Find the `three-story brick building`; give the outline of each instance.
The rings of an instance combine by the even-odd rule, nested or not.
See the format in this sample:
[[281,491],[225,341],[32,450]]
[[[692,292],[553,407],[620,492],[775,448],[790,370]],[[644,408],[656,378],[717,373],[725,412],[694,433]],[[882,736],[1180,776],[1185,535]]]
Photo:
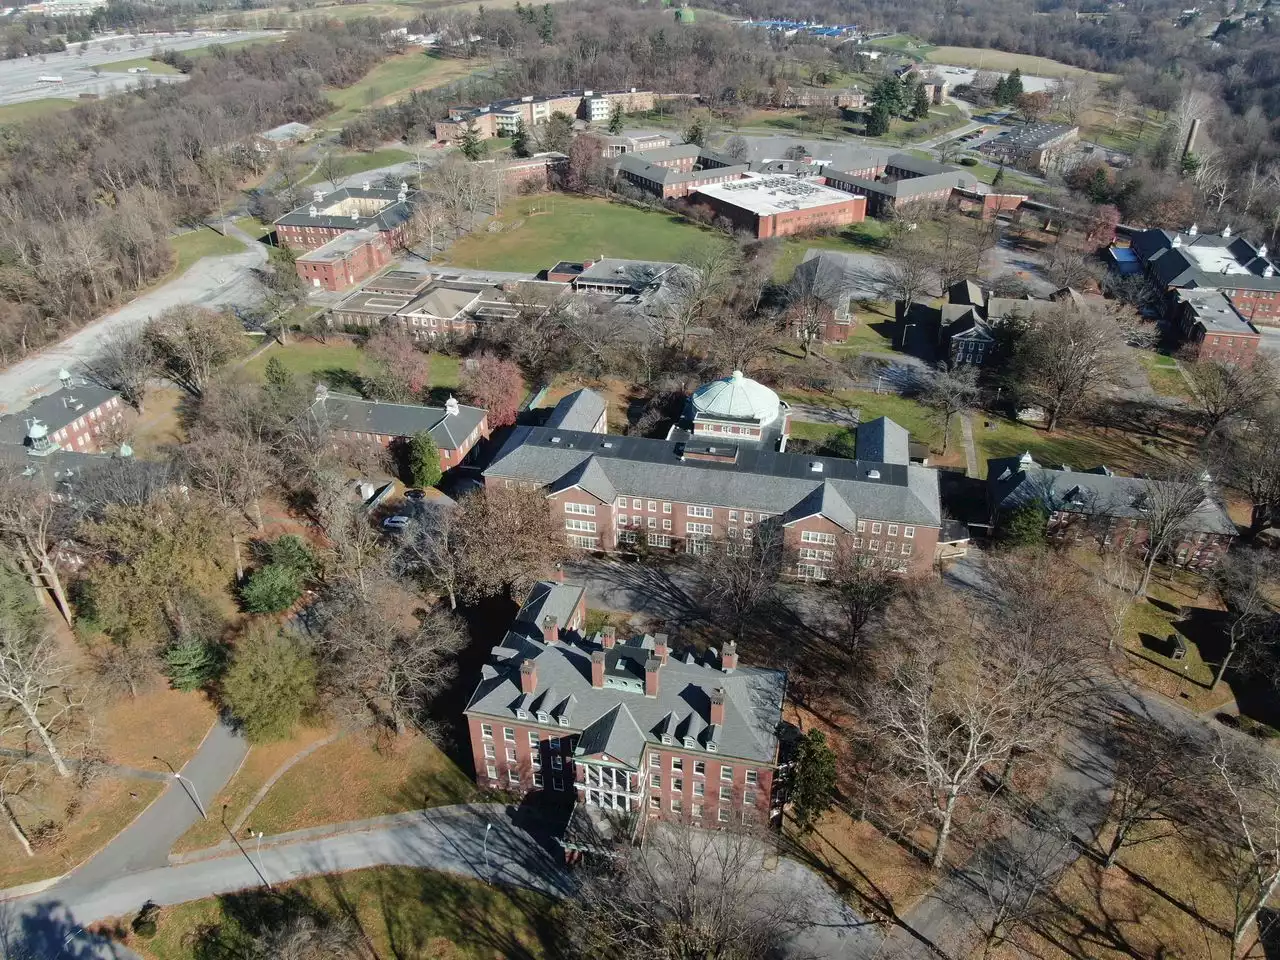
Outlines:
[[536,584],[502,643],[494,648],[466,711],[477,781],[483,787],[566,796],[588,806],[643,817],[679,820],[707,826],[768,822],[777,812],[774,790],[779,748],[778,731],[786,685],[785,672],[739,665],[733,644],[720,651],[676,653],[665,634],[619,639],[610,627],[593,636],[584,636],[585,596],[582,586],[549,581]]

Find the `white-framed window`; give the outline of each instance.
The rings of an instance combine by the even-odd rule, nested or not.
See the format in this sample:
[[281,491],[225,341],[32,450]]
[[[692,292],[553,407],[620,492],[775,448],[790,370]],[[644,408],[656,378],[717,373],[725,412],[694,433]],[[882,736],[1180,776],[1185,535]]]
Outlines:
[[662,519],[662,528],[664,531],[668,531],[672,530],[672,521],[669,519]]
[[588,533],[595,533],[597,529],[595,521],[589,521],[572,518],[568,518],[565,522],[565,527],[567,530],[578,531]]
[[713,525],[708,523],[690,522],[686,522],[686,532],[691,535],[700,536],[711,536],[713,529]]
[[713,518],[714,514],[713,508],[704,506],[694,505],[690,505],[687,509],[687,516],[706,518]]
[[799,555],[801,560],[831,562],[833,559],[833,551],[827,550],[821,550],[810,548],[800,548]]
[[633,509],[637,510],[641,510],[643,502],[641,498],[632,498],[632,505]]
[[557,776],[553,776],[552,783],[553,790],[563,792],[564,788],[564,782],[563,777]]
[[743,520],[745,524],[749,524],[753,523],[753,513],[749,511],[744,512]]
[[504,740],[513,744],[516,741],[515,732],[513,728],[508,727],[504,727]]
[[615,506],[621,509],[625,509],[628,504],[628,499],[625,497],[619,497],[616,502]]
[[692,783],[692,793],[694,797],[703,797],[705,794],[705,782],[696,780]]
[[888,525],[888,536],[895,537],[898,535],[898,524],[892,523]]
[[657,529],[657,517],[648,517],[646,525],[648,529]]
[[520,775],[518,769],[514,767],[510,767],[508,770],[508,779],[510,784],[519,784],[520,780]]
[[630,544],[634,544],[638,542],[639,535],[638,532],[631,530],[620,531],[617,538],[619,543]]
[[597,537],[593,537],[577,535],[570,535],[568,538],[572,546],[582,549],[588,549],[593,550],[598,548],[599,540]]
[[727,823],[730,819],[730,812],[726,809],[720,809],[718,812],[718,821],[722,823]]
[[652,794],[649,798],[649,805],[650,809],[657,810],[661,810],[661,797]]
[[747,806],[754,806],[757,801],[757,796],[754,791],[746,790],[743,795],[743,803]]
[[915,534],[915,526],[904,526],[903,537],[909,539],[914,538]]
[[496,749],[494,743],[485,743],[483,746],[484,756],[488,759],[496,759]]
[[516,750],[514,747],[508,747],[505,751],[506,760],[510,763],[514,763],[517,759]]
[[854,537],[853,542],[853,548],[861,548],[864,544],[864,539],[861,537]]
[[648,512],[656,512],[657,508],[657,504],[656,501],[647,501],[646,508]]
[[735,525],[734,527],[728,527],[728,535],[730,539],[737,539],[738,533],[738,529]]
[[901,551],[902,555],[907,556],[911,555],[913,547],[912,544],[904,543],[901,546]]
[[596,516],[596,506],[593,504],[582,504],[571,502],[565,502],[565,512],[583,515]]
[[663,506],[663,513],[670,514],[672,511],[672,504],[669,502],[664,502],[662,506]]
[[529,744],[532,749],[536,750],[539,746],[539,734],[535,731],[529,731],[528,734]]
[[727,785],[720,786],[719,795],[719,799],[723,802],[731,802],[732,798],[732,787]]
[[543,773],[535,771],[532,776],[533,782],[533,786],[536,788],[541,788],[544,786]]
[[671,813],[679,813],[682,809],[682,798],[673,796],[670,800],[669,808]]
[[755,785],[758,781],[758,771],[751,769],[745,770],[745,782],[750,785]]
[[886,540],[885,545],[884,551],[886,554],[890,554],[894,552],[895,545],[894,541]]
[[617,527],[624,527],[628,525],[629,519],[628,515],[624,514],[617,515]]
[[531,755],[531,766],[535,769],[541,769],[542,765],[542,761],[541,754],[535,750]]
[[706,765],[704,761],[694,761],[694,767],[693,772],[695,776],[700,776],[705,777],[706,769]]
[[834,535],[826,533],[811,531],[802,531],[801,538],[801,542],[828,545],[835,545],[836,539]]
[[857,532],[861,533],[865,532],[866,528],[866,522],[862,520],[858,520],[856,528]]
[[683,771],[683,759],[679,757],[671,757],[671,770],[674,772]]
[[488,764],[486,767],[486,774],[488,779],[492,780],[496,780],[498,776],[496,765],[492,764]]
[[482,723],[481,728],[482,737],[485,739],[493,739],[493,729],[491,724],[487,723]]
[[736,523],[738,519],[738,511],[734,510],[729,510],[729,522]]
[[878,551],[880,547],[880,541],[877,539],[872,539],[870,542],[869,547],[871,551]]
[[649,759],[649,764],[651,768],[661,768],[661,759],[660,755],[656,753],[651,753]]
[[651,774],[650,781],[650,785],[652,789],[661,789],[661,774]]
[[691,816],[695,819],[701,819],[703,812],[703,804],[691,804]]
[[669,535],[657,534],[649,534],[647,537],[648,544],[653,547],[670,548],[672,543],[672,539]]
[[880,534],[883,528],[883,524],[879,522],[874,522],[872,525],[872,534]]
[[676,792],[683,792],[683,777],[672,777],[672,790]]
[[720,781],[732,783],[734,776],[733,767],[728,765],[722,765],[720,768]]
[[563,757],[557,753],[551,756],[552,764],[552,768],[558,770],[562,769],[563,765]]

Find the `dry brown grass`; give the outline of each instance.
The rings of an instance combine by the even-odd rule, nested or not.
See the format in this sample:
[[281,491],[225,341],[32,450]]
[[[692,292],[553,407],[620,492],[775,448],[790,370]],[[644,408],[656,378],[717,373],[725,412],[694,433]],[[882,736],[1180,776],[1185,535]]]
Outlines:
[[131,444],[138,456],[144,458],[160,457],[162,449],[181,443],[184,437],[179,420],[179,411],[187,395],[173,386],[162,386],[148,391],[143,412],[133,422]]
[[124,698],[113,700],[102,712],[99,723],[101,731],[98,743],[108,760],[114,763],[146,769],[163,769],[152,757],[160,755],[177,769],[191,757],[216,720],[216,711],[203,694],[193,692],[183,693],[158,684],[155,688],[132,699]]

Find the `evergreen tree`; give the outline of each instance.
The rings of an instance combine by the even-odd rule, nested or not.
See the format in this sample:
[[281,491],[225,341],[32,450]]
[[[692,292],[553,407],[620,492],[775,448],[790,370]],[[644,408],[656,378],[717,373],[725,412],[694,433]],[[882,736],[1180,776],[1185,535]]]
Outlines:
[[998,538],[1001,543],[1013,547],[1042,545],[1046,538],[1046,526],[1049,518],[1047,510],[1037,504],[1028,504],[1010,512],[998,526]]
[[870,98],[873,104],[883,106],[888,112],[890,118],[900,114],[904,107],[904,91],[902,81],[890,74],[881,78],[873,88]]
[[485,153],[485,147],[478,127],[475,122],[474,118],[470,118],[461,131],[456,141],[458,148],[467,159],[474,161],[479,159]]
[[277,613],[288,609],[303,595],[302,578],[296,570],[272,562],[250,574],[240,592],[241,600],[245,610],[251,613],[264,614]]
[[442,477],[438,448],[428,432],[419,432],[410,439],[407,451],[407,471],[413,485],[424,488],[436,485]]
[[607,128],[609,133],[616,136],[622,133],[624,125],[624,117],[621,102],[615,102],[610,115]]
[[225,664],[224,650],[221,645],[198,636],[189,636],[177,642],[165,652],[165,670],[173,688],[184,692],[188,692],[204,688],[218,678]]
[[836,758],[821,730],[814,729],[809,731],[799,743],[793,769],[789,795],[792,805],[792,814],[798,826],[804,831],[811,830],[816,819],[833,805],[837,782]]
[[554,15],[550,3],[544,3],[541,22],[539,30],[541,39],[544,43],[548,44],[552,43],[554,36]]
[[892,116],[890,108],[883,102],[875,102],[867,114],[866,127],[866,135],[873,137],[883,136],[889,132]]
[[930,103],[923,80],[915,84],[911,114],[914,119],[919,120],[927,118],[930,111]]
[[265,368],[265,375],[266,385],[274,392],[284,392],[293,386],[292,376],[278,357],[273,355],[269,358]]
[[303,539],[297,535],[287,534],[279,537],[267,546],[267,555],[269,563],[295,571],[304,580],[314,576],[319,567],[319,562],[315,554]]
[[694,144],[700,147],[705,146],[706,138],[706,130],[700,118],[695,118],[690,126],[685,133],[685,140],[687,143]]
[[317,667],[310,651],[294,634],[284,634],[275,623],[257,621],[252,624],[249,631],[236,642],[232,661],[222,680],[221,691],[223,703],[241,725],[248,740],[256,744],[289,738],[296,725],[315,703]]
[[1006,105],[1012,101],[1007,92],[1008,87],[1006,78],[1002,75],[997,81],[992,89],[991,93],[993,102],[998,105]]
[[512,149],[514,154],[518,157],[529,157],[532,153],[529,134],[526,126],[522,117],[518,117],[517,124],[513,135],[512,144]]
[[1012,103],[1025,92],[1020,69],[1015,68],[1009,75],[1006,81],[1006,85],[1007,103]]
[[992,187],[997,187],[1003,184],[1005,176],[1005,167],[1002,161],[993,178],[991,184]]

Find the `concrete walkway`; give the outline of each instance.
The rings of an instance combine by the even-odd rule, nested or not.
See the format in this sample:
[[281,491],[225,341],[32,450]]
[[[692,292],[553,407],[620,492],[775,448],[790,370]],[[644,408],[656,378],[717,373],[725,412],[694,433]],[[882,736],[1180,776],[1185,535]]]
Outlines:
[[966,470],[969,477],[974,478],[980,478],[979,465],[973,431],[972,414],[966,412],[961,414],[961,424],[963,441],[966,459]]

